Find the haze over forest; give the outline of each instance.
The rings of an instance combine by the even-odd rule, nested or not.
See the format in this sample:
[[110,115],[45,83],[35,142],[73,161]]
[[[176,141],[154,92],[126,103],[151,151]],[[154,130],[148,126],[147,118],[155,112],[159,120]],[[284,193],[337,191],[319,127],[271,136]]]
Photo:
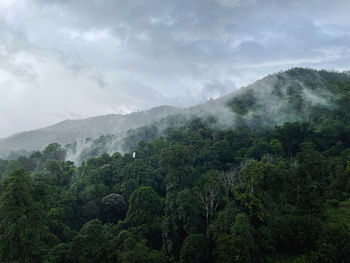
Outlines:
[[0,139],[19,132],[41,128],[69,119],[80,119],[99,115],[127,113],[163,105],[189,107],[226,94],[270,74],[298,66],[332,70],[349,70],[349,2],[344,0],[326,1],[318,0],[304,1],[250,0],[156,1],[114,1],[108,0],[92,1],[0,0]]
[[0,263],[334,263],[350,263],[350,0],[298,0],[169,0],[0,0]]

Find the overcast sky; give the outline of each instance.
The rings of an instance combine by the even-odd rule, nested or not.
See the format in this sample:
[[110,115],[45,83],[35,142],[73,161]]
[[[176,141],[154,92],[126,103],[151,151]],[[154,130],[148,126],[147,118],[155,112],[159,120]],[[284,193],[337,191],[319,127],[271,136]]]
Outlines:
[[155,0],[0,0],[0,138],[16,132],[42,127],[67,119],[74,119],[110,113],[125,113],[161,105],[188,106],[203,102],[210,98],[215,98],[248,84],[270,73],[297,66],[349,71],[350,61],[350,1],[342,0]]

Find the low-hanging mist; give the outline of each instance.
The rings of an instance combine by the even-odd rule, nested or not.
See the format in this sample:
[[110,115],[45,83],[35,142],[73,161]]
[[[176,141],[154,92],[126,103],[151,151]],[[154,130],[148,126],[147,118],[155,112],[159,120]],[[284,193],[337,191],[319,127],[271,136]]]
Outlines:
[[209,123],[212,128],[221,130],[234,129],[238,127],[245,126],[262,131],[283,123],[296,121],[305,122],[313,122],[318,121],[314,109],[332,110],[341,106],[341,92],[350,82],[350,75],[346,73],[313,70],[311,69],[296,68],[270,75],[246,87],[240,89],[216,100],[210,100],[203,104],[183,109],[166,106],[155,108],[148,111],[134,113],[126,115],[110,115],[75,121],[66,121],[53,126],[35,131],[17,134],[0,142],[0,152],[8,155],[10,150],[24,150],[28,152],[43,149],[50,143],[58,143],[64,145],[66,152],[66,159],[79,163],[89,158],[100,155],[106,152],[110,154],[117,152],[124,153],[135,149],[140,140],[148,141],[157,137],[168,134],[170,130],[178,128],[194,118],[199,118]]

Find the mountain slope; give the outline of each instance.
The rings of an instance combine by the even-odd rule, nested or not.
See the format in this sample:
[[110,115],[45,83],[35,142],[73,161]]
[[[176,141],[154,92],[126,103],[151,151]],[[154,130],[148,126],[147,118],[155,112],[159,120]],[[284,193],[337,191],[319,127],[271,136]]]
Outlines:
[[115,114],[100,116],[79,120],[67,120],[48,127],[32,131],[18,133],[0,141],[0,152],[7,152],[13,150],[21,150],[23,149],[28,151],[35,150],[40,150],[49,144],[55,142],[63,145],[74,142],[76,140],[90,138],[96,138],[102,135],[109,134],[113,134],[119,132],[137,128],[151,123],[178,112],[178,107],[162,106],[150,110],[123,115],[119,114]]
[[213,129],[233,130],[238,127],[246,126],[257,132],[262,132],[287,122],[302,122],[309,123],[324,134],[328,134],[348,136],[350,129],[346,130],[339,129],[342,122],[339,116],[349,115],[350,109],[350,75],[346,73],[319,71],[308,69],[296,68],[288,71],[270,75],[246,87],[215,100],[211,100],[203,104],[181,110],[175,115],[169,116],[157,122],[114,136],[102,137],[95,141],[80,144],[70,149],[68,158],[79,162],[88,158],[96,156],[105,152],[112,153],[117,151],[122,152],[129,152],[136,148],[139,141],[148,141],[158,136],[168,134],[172,130],[182,126],[192,119],[199,117],[204,120],[208,120]]
[[320,110],[339,110],[348,104],[343,101],[346,94],[350,92],[350,74],[346,73],[333,72],[299,68],[294,68],[287,71],[274,74],[268,76],[234,92],[215,100],[210,101],[204,104],[189,108],[186,111],[198,116],[213,116],[216,120],[216,126],[220,128],[233,128],[244,124],[253,128],[260,128],[269,127],[287,122],[299,121],[304,122],[316,121],[315,111]]
[[[89,157],[95,156],[104,152],[128,151],[135,147],[140,140],[148,140],[165,133],[170,128],[177,128],[193,118],[198,117],[205,119],[211,118],[212,125],[219,129],[232,129],[242,125],[261,130],[287,122],[317,122],[322,129],[322,111],[329,111],[340,110],[347,113],[349,103],[346,99],[350,89],[350,75],[346,73],[333,72],[299,68],[295,68],[290,70],[273,74],[220,98],[189,108],[182,109],[166,106],[155,108],[148,111],[134,113],[126,115],[112,115],[100,116],[83,120],[68,120],[46,128],[34,131],[17,134],[0,142],[0,152],[23,149],[28,150],[37,150],[42,149],[50,143],[56,142],[63,145],[77,141],[81,141],[69,148],[69,154],[74,160],[81,159],[81,151],[85,152],[84,156]],[[91,141],[83,140],[89,137],[94,138],[109,134],[113,135]]]

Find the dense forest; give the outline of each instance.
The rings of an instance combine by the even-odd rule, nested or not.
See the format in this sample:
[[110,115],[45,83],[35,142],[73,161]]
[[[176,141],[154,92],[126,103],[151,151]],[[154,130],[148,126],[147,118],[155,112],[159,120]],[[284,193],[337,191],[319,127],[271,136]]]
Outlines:
[[[103,154],[86,160],[79,165],[66,160],[65,148],[53,142],[42,151],[8,160],[0,160],[1,193],[0,200],[0,262],[121,262],[152,262],[156,263],[181,262],[350,262],[350,76],[323,72],[322,84],[312,79],[304,79],[303,86],[328,99],[326,103],[308,104],[299,85],[284,85],[277,81],[272,90],[277,99],[283,91],[288,93],[288,100],[283,97],[284,113],[288,112],[289,119],[277,125],[271,125],[252,90],[246,89],[229,102],[228,106],[236,113],[235,127],[231,129],[220,129],[215,126],[215,116],[204,119],[196,118],[183,124],[181,128],[168,129],[163,136],[133,137],[135,141],[142,140],[128,153]],[[291,78],[301,70],[296,69],[289,72]],[[293,122],[294,116],[300,116]]]

